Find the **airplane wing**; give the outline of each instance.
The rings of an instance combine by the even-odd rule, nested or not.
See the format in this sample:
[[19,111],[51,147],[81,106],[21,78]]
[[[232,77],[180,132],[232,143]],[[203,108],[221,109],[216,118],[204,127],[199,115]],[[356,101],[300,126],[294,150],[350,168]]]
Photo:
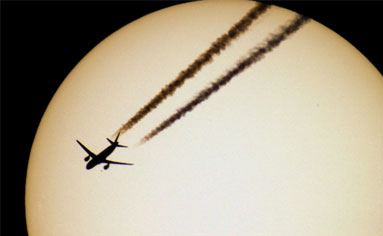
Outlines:
[[113,164],[126,165],[135,165],[132,163],[127,163],[119,162],[108,160],[104,160],[103,163]]
[[94,158],[97,156],[95,154],[90,151],[87,147],[80,142],[81,141],[76,140],[79,145],[87,152],[90,157]]

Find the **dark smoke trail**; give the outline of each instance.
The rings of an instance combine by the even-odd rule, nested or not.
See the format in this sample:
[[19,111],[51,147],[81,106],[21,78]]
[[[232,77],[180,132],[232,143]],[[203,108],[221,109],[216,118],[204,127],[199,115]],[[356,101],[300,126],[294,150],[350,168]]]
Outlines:
[[216,92],[222,87],[228,83],[233,78],[248,68],[253,64],[259,61],[269,52],[270,52],[289,36],[295,32],[305,23],[310,19],[304,16],[298,16],[288,25],[282,26],[279,33],[275,34],[272,34],[272,36],[264,41],[261,46],[255,47],[250,53],[248,57],[241,60],[237,62],[236,66],[210,85],[209,87],[203,90],[190,102],[188,104],[177,110],[178,111],[164,121],[141,140],[141,144],[145,143],[162,131],[172,125],[173,123],[181,118],[188,112],[192,111],[196,106],[204,101],[209,98],[212,94]]
[[169,96],[173,94],[177,88],[181,87],[187,79],[192,78],[196,73],[202,69],[202,67],[213,60],[213,56],[217,55],[229,45],[232,41],[245,32],[255,19],[256,19],[271,6],[260,2],[259,5],[251,9],[241,20],[231,27],[229,31],[218,38],[211,44],[210,48],[199,56],[193,63],[188,66],[188,68],[180,72],[176,78],[176,79],[167,85],[153,98],[132,117],[131,117],[129,121],[122,126],[116,133],[124,133],[131,128],[149,113],[153,110],[165,99]]

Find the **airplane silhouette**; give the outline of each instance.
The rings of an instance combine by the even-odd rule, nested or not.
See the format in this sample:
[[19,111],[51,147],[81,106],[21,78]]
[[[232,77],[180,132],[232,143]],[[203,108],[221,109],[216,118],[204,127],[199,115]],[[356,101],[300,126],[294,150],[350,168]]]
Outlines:
[[[103,167],[106,171],[108,169],[110,164],[129,165],[133,165],[133,163],[125,163],[108,160],[107,159],[108,156],[114,151],[116,147],[128,147],[126,146],[118,144],[118,140],[120,133],[116,137],[115,141],[113,141],[108,138],[107,139],[110,143],[110,145],[97,155],[96,155],[92,152],[84,145],[78,140],[76,140],[79,145],[88,153],[88,156],[83,159],[87,162],[86,169],[91,169],[98,165],[102,163],[106,163],[107,164]],[[88,159],[92,158],[90,161]]]

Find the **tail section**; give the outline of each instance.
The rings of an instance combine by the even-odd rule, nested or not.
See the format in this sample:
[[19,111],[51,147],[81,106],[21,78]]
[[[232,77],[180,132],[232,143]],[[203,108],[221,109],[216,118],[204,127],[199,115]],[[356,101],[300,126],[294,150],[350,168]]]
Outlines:
[[108,138],[107,139],[110,143],[112,145],[116,145],[116,147],[125,147],[125,148],[129,146],[121,145],[118,143],[118,139],[120,135],[120,134],[119,132],[115,140],[113,141]]

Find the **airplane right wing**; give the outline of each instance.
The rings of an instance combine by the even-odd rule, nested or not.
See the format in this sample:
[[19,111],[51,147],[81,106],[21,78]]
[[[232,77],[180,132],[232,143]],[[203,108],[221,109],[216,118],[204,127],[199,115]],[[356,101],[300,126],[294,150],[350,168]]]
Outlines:
[[113,164],[126,165],[135,165],[132,163],[126,163],[114,161],[108,160],[104,160],[103,163]]
[[87,147],[80,142],[81,141],[76,140],[79,145],[87,152],[90,157],[94,158],[97,156],[95,154],[90,151]]

